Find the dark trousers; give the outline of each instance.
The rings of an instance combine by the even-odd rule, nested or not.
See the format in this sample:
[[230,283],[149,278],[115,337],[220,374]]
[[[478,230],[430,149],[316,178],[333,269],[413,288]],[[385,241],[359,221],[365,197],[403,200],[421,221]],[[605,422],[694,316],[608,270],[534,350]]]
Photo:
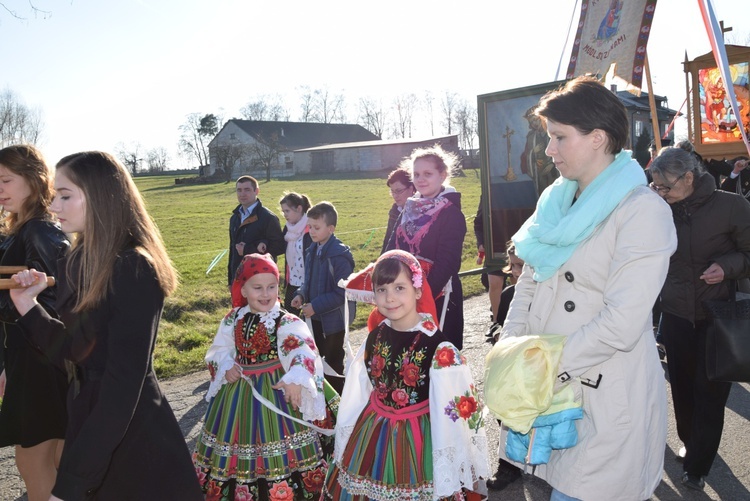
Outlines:
[[300,316],[300,309],[292,307],[291,303],[294,298],[299,287],[287,283],[285,286],[284,309],[296,316]]
[[[316,320],[311,320],[314,339],[320,354],[331,368],[339,374],[343,375],[345,352],[343,346],[345,331],[327,334],[323,333],[322,323]],[[344,384],[344,378],[340,378],[335,376],[330,376],[326,374],[325,378],[334,389],[341,395]]]
[[709,381],[706,374],[705,349],[707,321],[699,321],[694,325],[688,320],[663,311],[660,328],[667,355],[667,363],[678,434],[686,449],[683,467],[686,472],[695,475],[708,475],[719,447],[723,428],[725,407],[731,387],[731,383]]

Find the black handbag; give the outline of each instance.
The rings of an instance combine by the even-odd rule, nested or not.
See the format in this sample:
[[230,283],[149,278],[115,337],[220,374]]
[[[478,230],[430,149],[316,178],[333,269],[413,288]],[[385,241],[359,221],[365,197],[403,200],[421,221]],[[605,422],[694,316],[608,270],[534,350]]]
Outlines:
[[705,300],[703,305],[711,321],[706,331],[706,367],[708,379],[712,381],[737,382],[750,382],[750,294],[736,292],[737,284],[733,280],[730,284],[730,296],[728,300]]

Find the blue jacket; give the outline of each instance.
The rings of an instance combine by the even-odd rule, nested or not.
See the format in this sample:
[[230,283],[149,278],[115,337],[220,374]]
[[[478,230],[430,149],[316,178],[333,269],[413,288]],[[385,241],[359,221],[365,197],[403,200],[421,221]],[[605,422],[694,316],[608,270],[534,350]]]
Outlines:
[[[354,269],[354,260],[349,248],[333,234],[323,247],[320,256],[317,255],[318,244],[313,243],[305,252],[305,282],[295,294],[302,296],[304,301],[311,304],[315,313],[311,318],[322,323],[323,331],[326,335],[336,333],[345,330],[344,315],[344,307],[345,293],[344,289],[338,286],[339,280],[348,278]],[[349,316],[347,324],[352,324],[356,311],[356,305],[354,301],[349,301]]]
[[583,412],[581,407],[577,407],[563,410],[549,415],[541,415],[535,420],[529,433],[522,434],[509,429],[506,444],[506,454],[508,458],[514,461],[531,465],[546,464],[549,460],[552,450],[569,448],[575,446],[578,438],[576,426],[574,421],[582,418]]

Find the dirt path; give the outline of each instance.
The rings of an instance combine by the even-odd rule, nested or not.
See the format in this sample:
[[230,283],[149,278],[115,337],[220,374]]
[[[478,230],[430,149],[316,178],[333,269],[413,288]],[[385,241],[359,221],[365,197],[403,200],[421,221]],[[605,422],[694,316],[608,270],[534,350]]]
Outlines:
[[[706,494],[687,492],[680,484],[681,466],[674,459],[674,455],[681,445],[676,436],[670,402],[670,416],[668,441],[665,452],[665,477],[652,500],[667,501],[682,499],[710,500],[729,499],[750,499],[750,465],[746,460],[750,455],[750,385],[740,385],[734,384],[727,408],[725,429],[720,451],[711,474],[707,479]],[[203,398],[208,387],[208,375],[206,371],[202,371],[162,381],[162,385],[174,410],[189,446],[192,450],[207,403]],[[464,354],[469,361],[477,386],[483,388],[483,363],[490,346],[484,340],[484,334],[490,325],[488,299],[484,294],[467,300],[464,305],[465,323]],[[0,501],[17,501],[26,500],[23,484],[15,467],[12,448],[2,448],[0,452]],[[525,476],[522,481],[517,482],[501,492],[492,492],[490,500],[504,500],[545,501],[549,500],[550,488],[546,483],[532,476]],[[496,421],[488,417],[488,438],[490,446],[490,465],[496,465],[498,433]],[[354,331],[352,337],[355,350],[364,339],[366,331]]]

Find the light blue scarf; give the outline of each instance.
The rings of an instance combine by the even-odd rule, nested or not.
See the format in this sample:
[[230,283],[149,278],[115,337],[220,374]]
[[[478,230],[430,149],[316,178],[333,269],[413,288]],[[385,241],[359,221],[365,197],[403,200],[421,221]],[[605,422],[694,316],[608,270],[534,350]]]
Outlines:
[[512,238],[516,248],[516,255],[534,268],[534,281],[540,282],[552,277],[557,271],[572,255],[580,243],[587,239],[599,225],[635,187],[647,184],[643,168],[633,159],[629,150],[622,150],[611,164],[589,184],[573,205],[573,200],[578,187],[578,182],[560,177],[542,193],[537,203],[536,211],[522,226]]

